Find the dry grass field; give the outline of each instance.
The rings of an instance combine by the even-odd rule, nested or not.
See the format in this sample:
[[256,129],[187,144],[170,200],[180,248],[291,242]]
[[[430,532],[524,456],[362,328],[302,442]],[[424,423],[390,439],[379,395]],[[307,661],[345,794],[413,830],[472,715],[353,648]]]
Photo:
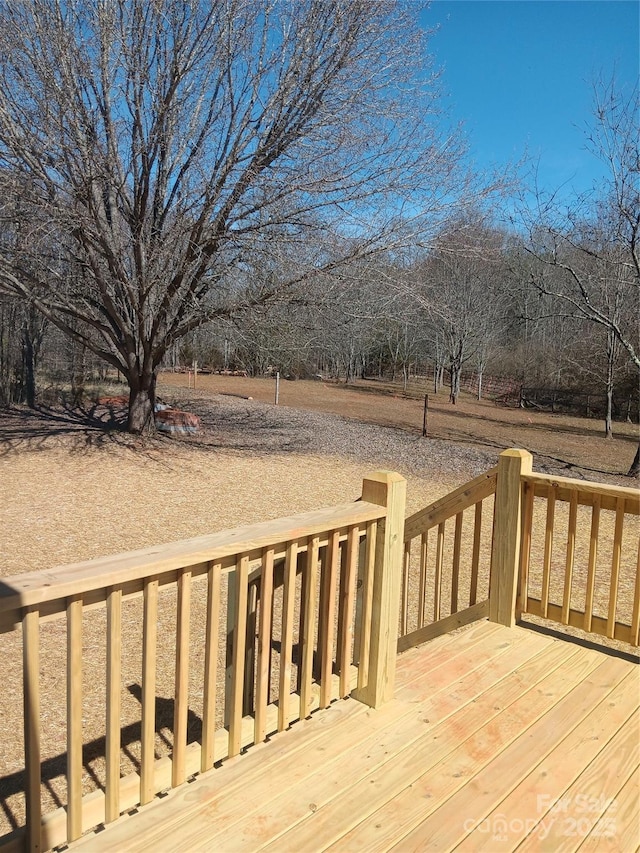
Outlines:
[[[508,447],[524,447],[534,454],[537,470],[547,469],[587,479],[600,479],[609,475],[624,475],[632,462],[639,436],[638,424],[614,423],[614,438],[606,440],[602,421],[499,406],[490,400],[478,400],[463,391],[456,406],[450,405],[446,387],[436,395],[429,393],[428,435],[432,439],[441,439],[479,448],[494,455]],[[423,397],[410,385],[411,396],[404,395],[399,387],[395,394],[389,393],[389,386],[373,381],[358,381],[349,385],[312,381],[280,381],[279,400],[281,406],[336,414],[363,422],[393,427],[414,435],[421,435],[423,416]],[[196,394],[239,394],[267,404],[274,402],[275,380],[198,374]],[[163,374],[161,382],[168,396],[174,388],[186,389],[189,379],[187,374]]]
[[[422,403],[418,400],[371,393],[369,389],[303,381],[281,382],[279,407],[273,405],[275,382],[238,377],[198,376],[198,389],[187,389],[186,374],[163,375],[158,391],[160,398],[200,415],[204,430],[195,437],[132,438],[118,429],[107,410],[90,408],[86,414],[56,408],[33,413],[18,408],[0,414],[0,578],[168,541],[176,540],[357,499],[365,473],[378,468],[396,469],[408,479],[408,513],[417,510],[495,464],[499,451],[513,445],[532,450],[536,470],[630,486],[624,474],[634,454],[638,427],[618,423],[614,440],[603,439],[600,422],[501,408],[466,397],[453,409],[443,394],[430,398],[429,438],[421,438]],[[0,636],[3,671],[0,711],[3,738],[0,757],[0,806],[0,833],[21,820],[22,703],[20,639],[17,633]],[[42,627],[43,759],[51,762],[45,774],[47,809],[64,802],[64,724],[65,646],[63,620]],[[98,741],[104,730],[104,617],[96,612],[84,619],[84,742]],[[140,682],[140,602],[130,601],[124,608],[123,682],[123,725],[129,726],[122,773],[136,767],[139,708],[136,687]],[[193,660],[189,704],[195,721],[201,711],[202,660]],[[170,648],[175,631],[173,599],[168,595],[160,629]],[[158,695],[172,697],[173,661],[167,658],[158,678]],[[88,750],[86,791],[96,787],[102,777],[101,762],[91,763]],[[170,739],[158,733],[158,754],[170,751]],[[196,605],[193,615],[194,639],[203,623]]]

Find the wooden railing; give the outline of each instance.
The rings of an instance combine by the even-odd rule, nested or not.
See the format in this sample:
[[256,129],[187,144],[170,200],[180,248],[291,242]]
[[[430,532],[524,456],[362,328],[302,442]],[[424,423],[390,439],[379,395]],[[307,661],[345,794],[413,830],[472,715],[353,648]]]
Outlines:
[[[56,569],[5,579],[0,585],[0,632],[21,631],[23,648],[25,825],[0,840],[0,850],[43,850],[75,840],[89,828],[115,820],[124,811],[148,803],[161,791],[181,785],[193,774],[210,770],[217,762],[309,715],[312,710],[351,693],[374,707],[389,698],[393,690],[396,632],[405,482],[399,475],[383,472],[364,479],[362,500],[325,510]],[[66,783],[56,795],[65,805],[43,816],[41,797],[43,745],[41,734],[44,705],[40,686],[45,669],[41,636],[49,622],[66,622]],[[83,717],[87,712],[82,670],[96,677],[82,640],[90,637],[94,657],[99,647],[106,649],[105,720],[102,761],[102,784],[87,795],[87,762],[83,758]],[[141,634],[138,650],[141,712],[138,743],[125,739],[123,713],[123,666],[132,666],[125,628]],[[172,713],[165,756],[158,758],[158,726],[159,674],[169,659],[173,670]],[[125,757],[137,753],[135,772],[122,773]],[[198,654],[194,637],[199,631],[203,647]],[[194,690],[194,660],[201,661]],[[107,612],[103,622],[95,615]]]
[[509,450],[501,453],[498,468],[491,576],[490,620],[512,626],[517,618],[528,614],[635,646],[639,644],[640,614],[640,490],[533,473],[531,453],[520,450]]
[[406,519],[404,535],[404,560],[402,584],[399,649],[401,651],[488,615],[489,583],[493,525],[494,495],[496,490],[497,468],[494,468]]
[[638,535],[640,520],[640,494],[638,490],[537,474],[525,474],[523,478],[523,534],[518,603],[518,610],[636,646],[639,639],[640,613],[640,539]]
[[640,627],[640,490],[532,473],[532,455],[523,450],[506,450],[500,456],[498,466],[408,518],[404,527],[404,557],[398,647],[400,651],[483,617],[511,627],[522,616],[528,614],[638,647]]
[[[0,839],[0,852],[44,849],[71,842],[90,827],[114,821],[119,815],[229,758],[339,697],[351,695],[375,708],[392,696],[397,652],[482,617],[509,626],[528,613],[638,646],[640,622],[640,495],[637,490],[533,474],[530,453],[507,449],[496,467],[404,521],[405,481],[397,474],[382,471],[365,479],[361,501],[272,522],[0,581],[0,632],[21,641],[24,706],[24,772],[15,774],[25,795],[24,825]],[[66,782],[53,790],[58,809],[43,808],[44,783],[53,789],[51,775],[42,771],[53,759],[43,730],[61,674],[64,685],[64,761]],[[88,744],[82,730],[91,724],[100,737]],[[6,776],[0,780],[0,798],[7,813]],[[89,705],[105,707],[105,721],[98,720]],[[125,686],[141,705],[133,708]],[[61,642],[63,658],[54,657]]]

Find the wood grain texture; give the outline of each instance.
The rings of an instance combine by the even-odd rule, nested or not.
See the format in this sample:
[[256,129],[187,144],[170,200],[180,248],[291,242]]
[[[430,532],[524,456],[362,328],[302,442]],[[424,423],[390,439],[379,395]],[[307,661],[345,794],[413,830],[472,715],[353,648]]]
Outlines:
[[577,517],[577,492],[572,492],[570,500],[567,539],[564,582],[563,591],[562,618],[562,624],[568,624],[568,615],[571,608],[571,599],[575,553]]
[[548,610],[552,559],[553,553],[553,544],[555,521],[555,515],[556,493],[551,484],[549,484],[546,492],[547,507],[545,525],[545,535],[541,599],[543,612],[542,615],[546,618]]
[[122,591],[118,586],[110,590],[107,601],[107,676],[106,743],[105,823],[116,820],[120,813],[119,801],[120,775],[121,717],[121,689],[122,607]]
[[151,578],[146,581],[144,591],[143,620],[142,679],[142,698],[140,796],[140,801],[143,805],[151,801],[156,792],[154,777],[155,749],[155,710],[156,688],[158,596],[159,580]]
[[459,512],[455,517],[454,538],[454,543],[452,561],[452,571],[451,590],[450,611],[452,614],[457,612],[458,608],[458,591],[459,583],[460,563],[463,523],[463,513]]
[[214,563],[209,566],[207,582],[207,603],[206,616],[203,703],[201,772],[212,769],[215,758],[214,748],[218,659],[218,652],[221,599],[220,595],[221,579],[220,563]]
[[242,746],[242,722],[245,650],[246,636],[248,581],[248,575],[249,561],[247,556],[241,556],[237,563],[235,593],[233,607],[234,612],[231,671],[231,679],[228,714],[229,718],[229,744],[228,755],[232,757],[239,754]]
[[523,486],[523,515],[520,554],[520,564],[518,590],[516,606],[516,618],[520,617],[527,600],[528,594],[529,567],[530,563],[533,519],[534,495],[533,488],[525,482]]
[[591,631],[595,586],[596,572],[598,553],[598,542],[600,519],[600,496],[596,496],[592,509],[591,523],[590,528],[590,538],[585,596],[585,613],[583,627],[585,631]]
[[[617,845],[585,849],[633,850],[637,840],[632,831],[637,815],[637,734],[640,685],[637,665],[527,630],[480,622],[462,633],[443,637],[399,657],[396,698],[372,713],[351,699],[338,702],[236,760],[206,773],[192,785],[183,786],[132,817],[123,817],[106,830],[79,843],[91,853],[121,849],[134,853],[190,849],[265,851],[333,849],[343,851],[476,849],[494,852],[514,849],[556,801],[568,796],[578,805],[577,792],[606,794],[589,818],[591,832],[605,819],[609,795],[618,800],[621,831]],[[484,819],[511,803],[510,816],[519,819],[523,834],[509,846],[492,840]],[[562,837],[546,849],[574,849],[590,838],[582,835],[566,848]],[[272,709],[271,726],[276,724],[277,709]],[[540,794],[549,805],[541,810]]]
[[182,784],[186,779],[186,767],[185,760],[187,740],[187,729],[189,698],[189,656],[191,589],[191,572],[186,569],[181,571],[178,583],[175,673],[173,740],[172,788]]
[[367,523],[363,575],[361,625],[359,641],[358,670],[358,688],[362,689],[365,685],[368,678],[370,654],[371,634],[371,617],[373,605],[373,589],[375,565],[375,557],[377,545],[378,525],[376,521]]
[[23,620],[22,638],[23,642],[23,695],[25,770],[26,828],[25,848],[34,853],[41,850],[41,821],[42,813],[40,793],[41,775],[41,754],[40,663],[39,614],[37,609],[27,608]]
[[347,544],[344,583],[342,587],[342,593],[339,618],[342,625],[338,663],[338,669],[340,681],[340,694],[342,698],[348,696],[351,690],[350,681],[350,673],[353,637],[353,623],[355,608],[355,586],[360,536],[360,532],[358,526],[354,526],[349,529]]
[[404,541],[410,540],[452,517],[494,493],[496,486],[497,468],[493,468],[484,473],[428,506],[409,516],[406,520],[404,531]]
[[260,593],[260,615],[258,633],[258,652],[256,686],[255,735],[255,742],[260,744],[267,736],[267,707],[269,703],[269,679],[271,663],[271,651],[273,594],[274,554],[273,548],[268,548],[263,551],[262,562],[262,571]]
[[321,670],[320,685],[320,708],[326,708],[330,700],[331,680],[333,668],[336,596],[336,590],[338,571],[340,560],[339,535],[336,530],[330,537],[330,542],[327,551],[321,579],[321,609],[319,615],[319,651]]
[[282,731],[288,727],[290,722],[290,705],[294,618],[296,568],[297,560],[297,543],[288,543],[284,575],[282,621],[280,659],[278,703],[279,710],[278,721],[278,730]]
[[441,614],[441,602],[442,584],[443,566],[444,550],[445,522],[443,521],[438,525],[436,545],[436,551],[434,581],[433,621],[436,622],[440,620]]
[[386,507],[386,518],[379,528],[375,558],[371,626],[371,641],[367,684],[356,694],[358,699],[373,707],[378,707],[392,698],[394,690],[402,564],[404,516],[406,499],[406,480],[394,472],[376,472],[363,480],[363,500]]
[[483,503],[480,501],[475,504],[474,515],[474,529],[472,551],[472,558],[469,599],[469,606],[474,605],[477,601],[477,589],[479,572],[483,509]]
[[301,638],[302,648],[301,676],[300,685],[300,719],[306,719],[310,713],[312,698],[313,672],[315,641],[316,593],[318,580],[319,540],[315,536],[309,544],[305,569],[306,579],[302,604],[304,632]]
[[0,591],[0,613],[19,609],[27,605],[38,604],[116,585],[123,585],[137,579],[198,565],[202,574],[206,573],[209,564],[242,553],[261,553],[263,548],[278,543],[308,538],[327,531],[365,523],[384,517],[384,508],[363,500],[216,533],[187,540],[156,545],[144,549],[6,578]]
[[621,558],[623,530],[625,513],[625,502],[623,498],[618,498],[617,502],[611,567],[610,586],[610,591],[607,624],[607,636],[612,638],[614,634],[616,619],[616,615]]
[[578,505],[593,506],[594,496],[600,496],[602,509],[613,510],[617,509],[618,500],[624,500],[625,513],[640,515],[640,492],[635,488],[610,485],[596,482],[579,480],[538,473],[531,472],[523,475],[524,480],[534,486],[536,496],[545,497],[552,489],[556,494],[556,499],[563,501],[569,501],[572,492],[578,492]]
[[74,595],[69,598],[67,606],[67,792],[68,800],[67,823],[67,834],[69,842],[79,838],[82,832],[82,746],[83,742],[82,721],[82,597]]
[[499,459],[494,516],[495,525],[491,567],[490,620],[509,627],[515,625],[515,607],[519,567],[520,547],[522,528],[522,475],[531,472],[532,456],[525,450],[511,449],[501,452]]

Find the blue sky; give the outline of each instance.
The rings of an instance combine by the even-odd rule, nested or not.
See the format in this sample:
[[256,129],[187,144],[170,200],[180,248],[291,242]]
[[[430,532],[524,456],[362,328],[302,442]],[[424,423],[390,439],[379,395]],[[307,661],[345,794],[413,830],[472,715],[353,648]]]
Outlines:
[[539,164],[538,178],[544,189],[551,190],[565,185],[561,195],[588,190],[602,174],[602,169],[586,151],[583,128],[590,119],[593,79],[602,73],[609,78],[615,67],[618,80],[630,89],[637,82],[639,71],[639,2],[633,0],[481,0],[435,0],[422,17],[425,26],[441,25],[430,44],[438,66],[444,66],[444,82],[452,118],[464,121],[472,157],[479,167],[518,159],[526,150]]

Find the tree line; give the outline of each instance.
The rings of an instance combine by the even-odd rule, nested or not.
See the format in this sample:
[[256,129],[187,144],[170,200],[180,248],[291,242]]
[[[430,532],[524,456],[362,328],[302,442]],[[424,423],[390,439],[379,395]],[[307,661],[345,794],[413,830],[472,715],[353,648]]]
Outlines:
[[246,365],[251,370],[325,371],[349,377],[376,370],[407,376],[413,365],[429,363],[436,377],[447,368],[455,403],[463,369],[489,370],[538,382],[601,384],[610,400],[620,385],[637,385],[640,368],[637,315],[640,290],[637,95],[618,91],[614,81],[597,83],[587,143],[609,174],[593,192],[560,206],[555,197],[528,193],[508,224],[496,213],[495,198],[514,190],[504,176],[477,175],[468,168],[462,132],[442,119],[439,74],[429,54],[429,34],[419,27],[417,6],[388,0],[299,0],[228,0],[223,4],[189,0],[25,0],[0,3],[0,395],[36,404],[38,365],[48,351],[64,352],[72,377],[81,375],[88,358],[121,372],[129,387],[128,429],[138,433],[152,428],[158,371],[189,352]]

